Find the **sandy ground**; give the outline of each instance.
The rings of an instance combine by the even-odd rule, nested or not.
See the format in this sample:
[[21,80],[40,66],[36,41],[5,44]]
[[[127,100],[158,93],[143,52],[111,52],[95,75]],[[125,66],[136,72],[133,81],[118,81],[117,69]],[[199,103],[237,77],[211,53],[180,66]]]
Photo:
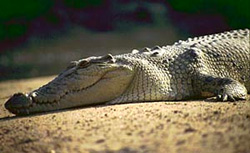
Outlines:
[[152,152],[168,153],[172,152],[181,153],[250,153],[250,101],[243,101],[235,103],[219,103],[203,101],[165,102],[145,103],[127,104],[108,106],[101,106],[73,109],[24,117],[16,117],[4,109],[4,101],[15,92],[21,91],[26,92],[36,88],[52,79],[53,77],[38,78],[23,80],[0,82],[0,153],[20,153],[25,152],[30,153],[34,152],[39,153],[54,153],[83,152],[100,153],[104,152],[111,153],[123,153]]

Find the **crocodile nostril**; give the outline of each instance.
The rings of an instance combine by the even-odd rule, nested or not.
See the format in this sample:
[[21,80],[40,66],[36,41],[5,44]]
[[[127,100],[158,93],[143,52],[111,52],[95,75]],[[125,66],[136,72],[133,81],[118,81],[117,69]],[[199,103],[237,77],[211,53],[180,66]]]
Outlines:
[[14,108],[28,107],[29,106],[32,104],[32,99],[26,95],[22,93],[17,93],[13,95],[5,104],[5,108],[9,110],[9,109]]

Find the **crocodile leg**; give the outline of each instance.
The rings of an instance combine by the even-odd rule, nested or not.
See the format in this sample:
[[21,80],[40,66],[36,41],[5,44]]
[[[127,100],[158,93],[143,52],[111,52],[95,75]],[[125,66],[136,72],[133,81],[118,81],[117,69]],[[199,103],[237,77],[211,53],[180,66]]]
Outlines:
[[218,77],[210,75],[204,74],[199,74],[196,82],[200,85],[202,93],[211,93],[211,94],[216,96],[218,101],[231,101],[242,100],[246,99],[247,95],[247,90],[245,86],[239,82],[233,79],[224,77]]

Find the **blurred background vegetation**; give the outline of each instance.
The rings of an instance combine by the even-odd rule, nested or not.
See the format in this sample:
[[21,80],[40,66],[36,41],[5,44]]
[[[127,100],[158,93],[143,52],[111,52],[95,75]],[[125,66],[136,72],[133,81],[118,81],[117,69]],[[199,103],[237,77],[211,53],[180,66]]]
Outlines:
[[93,55],[102,55],[108,53],[118,54],[119,53],[129,52],[133,47],[138,48],[149,46],[170,44],[179,39],[185,39],[189,37],[215,33],[233,29],[250,28],[250,13],[249,8],[250,4],[250,0],[173,0],[21,0],[0,0],[0,80],[15,79],[55,74],[61,71],[67,64],[70,60],[77,60],[81,58]]

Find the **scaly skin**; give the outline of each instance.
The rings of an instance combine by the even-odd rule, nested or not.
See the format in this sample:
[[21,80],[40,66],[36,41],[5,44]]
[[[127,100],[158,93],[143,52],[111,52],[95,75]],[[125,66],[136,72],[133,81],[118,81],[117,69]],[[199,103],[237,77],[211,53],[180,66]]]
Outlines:
[[111,104],[146,101],[179,100],[217,96],[218,101],[234,101],[242,99],[246,99],[247,94],[250,90],[250,60],[249,29],[238,30],[200,37],[177,42],[171,46],[155,47],[150,49],[145,47],[142,51],[134,50],[130,53],[116,56],[108,55],[100,57],[91,57],[77,61],[72,62],[68,68],[52,81],[38,89],[27,94],[19,93],[15,94],[6,102],[5,107],[11,112],[18,115],[24,115],[32,113],[43,112],[80,106],[105,103]]

